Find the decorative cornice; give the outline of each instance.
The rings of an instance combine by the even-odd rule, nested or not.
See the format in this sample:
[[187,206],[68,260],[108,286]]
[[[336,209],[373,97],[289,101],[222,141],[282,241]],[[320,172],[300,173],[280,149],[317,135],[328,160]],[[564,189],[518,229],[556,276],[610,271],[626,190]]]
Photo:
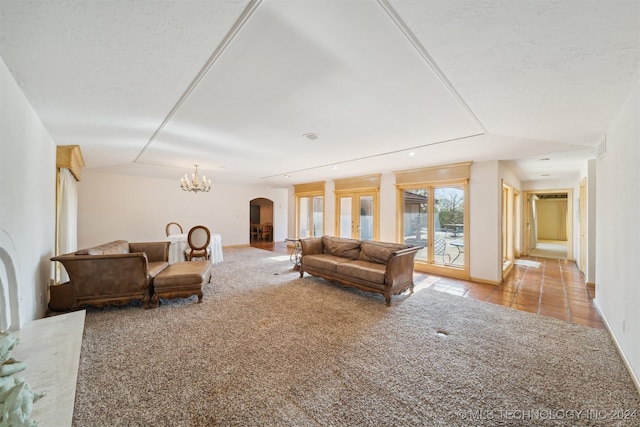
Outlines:
[[77,181],[80,181],[80,170],[85,167],[85,164],[81,150],[80,145],[65,145],[63,146],[57,146],[56,159],[56,166],[59,168],[65,168],[69,169]]

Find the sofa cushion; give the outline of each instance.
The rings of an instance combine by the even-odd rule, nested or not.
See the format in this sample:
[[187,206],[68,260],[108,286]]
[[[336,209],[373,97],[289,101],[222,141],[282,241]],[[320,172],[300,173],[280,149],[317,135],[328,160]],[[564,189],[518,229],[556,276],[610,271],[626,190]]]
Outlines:
[[111,242],[97,246],[87,249],[87,255],[102,255],[121,254],[125,254],[129,253],[129,245],[128,241],[124,240],[118,240]]
[[152,277],[156,276],[167,267],[169,266],[169,263],[165,261],[157,261],[155,262],[148,262],[148,275]]
[[211,263],[207,260],[201,260],[197,261],[179,262],[170,265],[154,278],[153,283],[155,289],[178,287],[182,286],[199,285],[204,283],[209,280],[210,276]]
[[383,284],[385,279],[386,266],[383,264],[359,260],[355,260],[337,265],[336,272],[339,274],[360,279],[369,282]]
[[336,272],[336,265],[352,261],[350,259],[327,254],[315,254],[313,255],[305,255],[303,258],[303,263],[305,267],[309,267],[324,270],[332,273]]
[[332,255],[338,257],[348,258],[353,260],[358,259],[360,252],[360,241],[355,239],[344,238],[329,236],[323,236],[322,239],[325,254]]
[[361,242],[359,259],[362,260],[382,264],[386,264],[389,257],[393,252],[411,247],[410,245],[373,241],[367,240]]

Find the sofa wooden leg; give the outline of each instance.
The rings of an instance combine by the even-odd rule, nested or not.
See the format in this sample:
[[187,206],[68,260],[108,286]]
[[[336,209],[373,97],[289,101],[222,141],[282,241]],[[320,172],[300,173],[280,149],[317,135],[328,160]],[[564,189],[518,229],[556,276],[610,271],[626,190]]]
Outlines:
[[386,306],[389,307],[391,306],[391,295],[389,294],[385,294],[384,296],[385,298]]
[[303,275],[304,273],[301,269],[300,274],[300,278],[303,278]]

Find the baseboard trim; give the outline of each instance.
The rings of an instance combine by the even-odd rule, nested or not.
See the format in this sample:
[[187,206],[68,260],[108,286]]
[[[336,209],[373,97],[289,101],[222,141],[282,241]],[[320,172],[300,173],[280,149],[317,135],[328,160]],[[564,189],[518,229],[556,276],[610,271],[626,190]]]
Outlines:
[[512,261],[508,261],[508,263],[506,267],[503,267],[502,276],[502,280],[508,276],[510,274],[514,267],[514,262]]
[[640,394],[640,380],[634,371],[628,359],[625,355],[616,337],[613,333],[609,323],[603,313],[596,300],[594,298],[593,304],[603,320],[603,322],[616,347],[616,348],[624,363],[630,375],[639,394]]
[[251,247],[251,245],[249,244],[238,244],[236,245],[229,245],[223,246],[223,249],[238,248],[244,248]]
[[500,286],[502,284],[502,280],[498,281],[493,281],[485,279],[473,277],[470,277],[470,281],[479,283],[492,285],[496,286]]

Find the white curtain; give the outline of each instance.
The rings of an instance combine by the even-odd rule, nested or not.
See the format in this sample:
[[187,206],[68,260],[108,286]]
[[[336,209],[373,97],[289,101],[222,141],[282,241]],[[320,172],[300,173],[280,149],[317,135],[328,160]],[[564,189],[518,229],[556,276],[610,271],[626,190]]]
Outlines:
[[[75,178],[69,169],[61,168],[60,173],[58,213],[58,253],[62,254],[75,251],[77,250],[77,209],[78,203],[77,184]],[[69,278],[67,273],[62,265],[60,265],[60,283],[68,282]]]
[[547,199],[545,200],[539,200],[536,205],[538,234],[536,238],[543,240],[551,240],[566,241],[568,229],[567,212],[568,207],[567,203],[567,199]]

